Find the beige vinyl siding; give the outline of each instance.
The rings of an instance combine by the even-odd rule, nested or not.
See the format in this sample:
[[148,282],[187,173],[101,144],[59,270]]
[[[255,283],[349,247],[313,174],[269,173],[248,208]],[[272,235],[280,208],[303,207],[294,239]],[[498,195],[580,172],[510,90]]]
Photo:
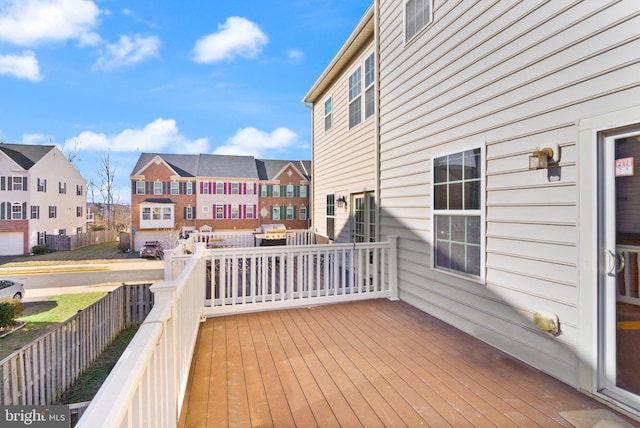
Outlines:
[[[371,43],[361,50],[314,106],[313,112],[314,118],[314,149],[313,153],[314,169],[313,173],[314,187],[313,219],[315,232],[326,236],[326,207],[325,194],[335,193],[336,199],[344,195],[348,201],[347,208],[335,206],[335,233],[336,241],[349,242],[351,234],[348,221],[351,208],[350,193],[375,190],[375,149],[375,115],[365,119],[359,124],[349,131],[348,116],[348,77],[354,71],[357,64],[361,65],[364,74],[364,59],[373,52],[373,39]],[[324,103],[330,95],[332,99],[332,129],[324,131]],[[364,100],[364,92],[360,95]],[[364,102],[362,106],[364,113]]]
[[[434,21],[425,31],[405,46],[402,33],[402,0],[380,0],[380,178],[381,236],[399,235],[399,297],[570,384],[577,385],[578,249],[577,120],[636,105],[640,97],[640,32],[639,12],[635,1],[609,2],[590,0],[579,2],[448,2],[434,0]],[[431,158],[477,145],[486,145],[486,284],[431,270]],[[560,168],[528,171],[528,157],[536,147],[560,147]],[[559,315],[562,334],[553,338],[536,329],[530,319],[535,311]]]

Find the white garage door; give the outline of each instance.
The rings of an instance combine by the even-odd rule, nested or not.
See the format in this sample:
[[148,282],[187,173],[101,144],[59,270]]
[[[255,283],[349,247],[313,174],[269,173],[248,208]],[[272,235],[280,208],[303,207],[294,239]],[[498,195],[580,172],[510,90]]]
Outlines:
[[0,232],[0,255],[24,255],[23,246],[23,232]]

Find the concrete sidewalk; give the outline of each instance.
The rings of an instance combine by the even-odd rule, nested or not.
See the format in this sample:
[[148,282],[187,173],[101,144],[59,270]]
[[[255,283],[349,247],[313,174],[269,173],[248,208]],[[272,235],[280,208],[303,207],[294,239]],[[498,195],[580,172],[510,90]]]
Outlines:
[[164,260],[134,259],[127,259],[111,263],[81,264],[30,266],[6,267],[0,267],[0,276],[5,275],[28,274],[67,272],[82,272],[106,270],[127,270],[136,269],[140,270],[149,269],[160,269],[164,267]]

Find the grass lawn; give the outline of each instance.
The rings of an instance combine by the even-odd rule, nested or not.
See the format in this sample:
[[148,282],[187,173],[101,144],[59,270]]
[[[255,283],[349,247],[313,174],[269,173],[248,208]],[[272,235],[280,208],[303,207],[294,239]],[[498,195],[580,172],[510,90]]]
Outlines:
[[18,319],[28,322],[26,326],[0,339],[0,360],[4,359],[18,349],[30,343],[68,319],[79,311],[89,306],[104,296],[106,292],[92,292],[94,293],[71,294],[57,296],[45,301],[24,304],[24,310],[23,315]]
[[139,329],[135,327],[123,330],[98,358],[73,384],[63,395],[60,401],[61,404],[68,404],[79,403],[92,400],[95,395],[110,372],[117,362],[122,353]]
[[11,267],[40,266],[46,266],[66,264],[100,263],[100,261],[115,262],[129,258],[129,253],[123,253],[118,250],[118,241],[110,242],[92,245],[69,251],[55,251],[40,255],[24,256],[3,256],[0,260],[0,267],[6,268]]

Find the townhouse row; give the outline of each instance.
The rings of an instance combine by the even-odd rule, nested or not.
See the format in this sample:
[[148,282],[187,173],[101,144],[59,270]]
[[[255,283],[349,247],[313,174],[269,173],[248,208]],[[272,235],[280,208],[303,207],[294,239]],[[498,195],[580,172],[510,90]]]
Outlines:
[[290,229],[308,229],[310,225],[310,161],[298,161],[257,159],[251,156],[239,156],[200,154],[196,155],[149,153],[142,153],[131,174],[131,218],[135,249],[139,248],[145,241],[156,240],[169,244],[181,235],[194,231],[255,230],[265,224],[281,224]]

